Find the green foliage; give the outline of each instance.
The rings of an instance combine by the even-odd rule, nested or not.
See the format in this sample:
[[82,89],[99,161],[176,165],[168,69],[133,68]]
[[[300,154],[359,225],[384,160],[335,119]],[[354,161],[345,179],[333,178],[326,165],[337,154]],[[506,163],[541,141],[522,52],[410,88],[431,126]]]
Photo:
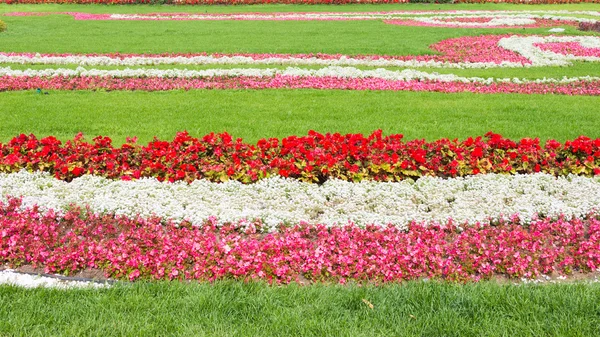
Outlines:
[[7,28],[7,27],[6,23],[0,20],[0,32],[2,32],[6,30]]

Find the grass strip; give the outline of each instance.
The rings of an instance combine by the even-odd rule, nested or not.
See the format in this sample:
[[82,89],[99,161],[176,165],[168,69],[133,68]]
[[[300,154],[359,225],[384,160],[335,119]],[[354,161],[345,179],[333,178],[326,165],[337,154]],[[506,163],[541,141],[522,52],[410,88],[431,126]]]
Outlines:
[[28,290],[10,286],[0,286],[0,334],[8,336],[153,336],[160,335],[183,336],[467,336],[596,336],[600,326],[600,284],[503,285],[493,282],[463,285],[420,281],[380,287],[370,286],[300,286],[294,285],[275,287],[259,283],[246,283],[225,281],[212,284],[182,283],[173,282],[121,284],[108,289],[94,290],[62,290],[40,289]]
[[110,136],[118,146],[129,136],[137,136],[140,142],[148,142],[155,136],[165,140],[172,139],[177,131],[188,130],[192,136],[199,137],[209,133],[226,131],[249,142],[256,142],[259,138],[304,135],[311,129],[321,132],[360,133],[368,134],[377,129],[382,129],[385,134],[402,133],[407,139],[424,138],[430,141],[445,137],[463,139],[493,131],[511,139],[535,137],[562,141],[584,135],[594,138],[600,137],[600,121],[596,116],[598,97],[551,95],[483,94],[460,93],[456,94],[404,92],[322,90],[203,90],[160,92],[130,92],[50,91],[48,95],[37,94],[33,91],[0,93],[0,141],[4,142],[21,133],[33,133],[40,137],[52,135],[63,140],[70,139],[80,131],[89,138],[99,135]]

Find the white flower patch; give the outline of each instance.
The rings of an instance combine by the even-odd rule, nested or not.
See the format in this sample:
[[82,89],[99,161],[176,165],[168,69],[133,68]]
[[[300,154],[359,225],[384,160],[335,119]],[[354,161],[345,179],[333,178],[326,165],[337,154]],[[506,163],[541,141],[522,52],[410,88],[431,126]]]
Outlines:
[[162,56],[149,57],[145,56],[129,56],[125,58],[116,58],[105,56],[70,55],[62,56],[50,56],[37,54],[32,57],[21,55],[12,55],[0,54],[0,64],[12,63],[17,64],[34,64],[65,65],[72,64],[82,66],[133,66],[156,65],[278,65],[313,66],[355,66],[437,68],[484,68],[507,67],[520,67],[529,66],[516,62],[504,62],[500,63],[488,62],[446,62],[431,60],[424,61],[413,59],[404,60],[391,58],[342,56],[338,58],[296,57],[292,56],[288,57],[270,56],[257,59],[249,56],[227,56],[223,55],[217,56],[210,55],[202,56],[174,56],[170,57]]
[[19,273],[9,269],[5,270],[0,270],[0,285],[11,285],[29,288],[35,288],[40,287],[62,289],[85,288],[91,289],[98,288],[105,288],[110,286],[107,284],[94,282],[82,281],[62,280],[57,278]]
[[[486,22],[470,22],[456,21],[442,20],[440,19],[455,18],[451,16],[437,16],[433,17],[413,18],[412,20],[429,24],[433,25],[446,26],[474,27],[499,26],[515,26],[524,25],[535,24],[536,20],[529,18],[523,18],[511,17],[509,16],[500,18],[494,17],[489,18],[490,20]],[[482,18],[482,16],[463,16],[463,18]]]
[[566,55],[542,50],[534,44],[547,43],[555,43],[576,42],[580,43],[582,47],[589,48],[600,48],[600,37],[596,36],[512,36],[503,38],[499,42],[499,46],[518,53],[530,60],[534,66],[562,66],[569,65],[571,61],[585,61],[596,62],[600,61],[600,57]]
[[485,84],[498,83],[514,83],[518,84],[535,83],[568,83],[580,81],[599,81],[600,77],[586,76],[573,77],[533,79],[515,78],[500,78],[464,77],[451,74],[428,73],[410,69],[399,71],[388,70],[381,68],[373,70],[364,70],[352,67],[337,67],[333,66],[317,69],[307,69],[291,67],[284,69],[269,68],[263,69],[245,68],[223,69],[190,70],[186,69],[137,69],[111,70],[87,69],[80,67],[76,69],[37,69],[15,70],[9,67],[0,67],[0,76],[27,77],[55,77],[59,76],[72,77],[78,76],[87,77],[97,76],[102,77],[131,78],[150,77],[157,78],[193,78],[216,77],[272,77],[276,76],[307,77],[314,77],[361,78],[369,78],[396,81],[426,80],[449,83],[457,82],[466,83],[481,83]]
[[366,181],[358,183],[330,180],[321,186],[273,176],[253,184],[242,184],[238,182],[214,183],[199,179],[189,184],[184,182],[166,183],[151,179],[142,179],[134,181],[117,181],[95,176],[83,176],[68,183],[54,178],[46,173],[22,173],[0,174],[0,195],[6,200],[7,196],[22,197],[24,208],[39,205],[42,210],[66,210],[72,204],[89,207],[95,212],[105,212],[132,217],[139,215],[146,217],[154,215],[179,221],[188,220],[198,225],[215,216],[220,224],[232,222],[260,219],[272,230],[279,224],[296,224],[303,222],[333,226],[352,222],[360,226],[369,224],[384,225],[391,224],[404,229],[412,221],[436,221],[444,223],[450,218],[462,223],[479,221],[484,222],[517,214],[525,223],[538,216],[556,216],[561,215],[581,217],[600,208],[600,178],[589,178],[577,176],[559,177],[543,174],[519,175],[514,176],[491,174],[449,179],[426,177],[394,183]]
[[[516,17],[526,24],[534,23],[533,18],[582,22],[592,22],[596,20],[574,16],[579,15],[600,16],[599,12],[589,11],[390,11],[388,12],[331,12],[313,13],[309,12],[287,13],[217,13],[209,14],[183,13],[125,14],[112,14],[108,16],[108,20],[307,20],[368,20],[391,19],[397,18],[418,20],[422,18],[428,18],[432,16],[436,18],[457,17],[487,17],[498,19],[498,23],[502,24],[506,18]],[[508,23],[507,25],[520,25]]]

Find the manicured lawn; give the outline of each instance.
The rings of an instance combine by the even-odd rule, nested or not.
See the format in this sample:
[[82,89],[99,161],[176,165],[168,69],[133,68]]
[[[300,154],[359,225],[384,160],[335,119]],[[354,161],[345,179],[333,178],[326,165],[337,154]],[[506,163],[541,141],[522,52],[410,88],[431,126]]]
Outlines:
[[[223,282],[212,284],[188,284],[174,282],[127,284],[104,290],[73,290],[67,291],[40,289],[28,290],[0,285],[0,335],[9,336],[289,336],[595,336],[600,329],[600,288],[599,284],[527,285],[500,285],[488,282],[464,285],[417,282],[382,287],[366,286],[269,286],[257,283]],[[364,300],[373,305],[372,310]]]
[[538,137],[543,139],[554,138],[562,141],[582,135],[600,137],[600,121],[597,117],[598,97],[549,95],[517,95],[497,94],[491,95],[369,91],[273,90],[244,91],[240,90],[197,90],[168,92],[123,92],[53,91],[46,95],[37,94],[33,91],[0,93],[0,141],[6,141],[20,133],[34,133],[41,136],[52,135],[68,140],[80,131],[91,137],[98,135],[111,136],[118,143],[124,142],[127,136],[138,136],[140,141],[147,142],[155,135],[162,139],[171,139],[177,131],[188,130],[193,136],[201,136],[208,133],[226,131],[247,141],[255,141],[261,138],[306,134],[310,128],[322,132],[367,133],[380,128],[386,133],[403,133],[409,138],[437,139],[441,137],[460,138],[483,134],[491,130],[511,138]]
[[[512,34],[523,33],[523,29],[465,29],[429,27],[408,27],[386,24],[379,20],[363,21],[160,21],[75,21],[72,17],[64,15],[40,17],[2,17],[9,29],[0,35],[1,51],[26,52],[82,53],[119,52],[143,53],[184,52],[214,52],[279,53],[316,53],[415,55],[432,53],[428,46],[441,40],[468,35],[474,36],[486,34]],[[528,33],[549,34],[546,29],[528,29]],[[574,28],[569,28],[569,34],[582,34]]]

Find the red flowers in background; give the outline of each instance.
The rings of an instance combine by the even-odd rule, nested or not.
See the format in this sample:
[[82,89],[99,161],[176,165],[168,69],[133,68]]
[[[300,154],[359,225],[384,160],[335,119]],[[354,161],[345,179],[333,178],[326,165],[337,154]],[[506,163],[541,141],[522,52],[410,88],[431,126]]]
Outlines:
[[583,136],[563,144],[551,139],[543,145],[539,140],[526,138],[516,142],[488,132],[484,137],[469,138],[463,141],[444,139],[428,142],[424,140],[404,141],[400,134],[385,136],[378,130],[367,136],[360,134],[322,134],[312,131],[307,136],[261,139],[254,145],[232,138],[228,133],[216,134],[212,133],[201,138],[195,138],[182,131],[170,142],[155,139],[146,145],[137,144],[133,138],[120,147],[114,147],[110,138],[98,136],[91,142],[86,142],[81,134],[64,143],[53,137],[39,139],[33,135],[21,135],[0,146],[0,172],[14,172],[24,169],[52,172],[58,179],[68,180],[84,174],[92,174],[115,179],[135,179],[143,177],[154,177],[161,181],[207,179],[213,181],[237,180],[248,184],[270,175],[279,175],[319,183],[331,178],[355,181],[366,179],[382,181],[396,181],[423,176],[455,177],[483,173],[498,173],[517,174],[543,172],[558,175],[575,174],[589,176],[600,174],[600,139],[591,139]]

